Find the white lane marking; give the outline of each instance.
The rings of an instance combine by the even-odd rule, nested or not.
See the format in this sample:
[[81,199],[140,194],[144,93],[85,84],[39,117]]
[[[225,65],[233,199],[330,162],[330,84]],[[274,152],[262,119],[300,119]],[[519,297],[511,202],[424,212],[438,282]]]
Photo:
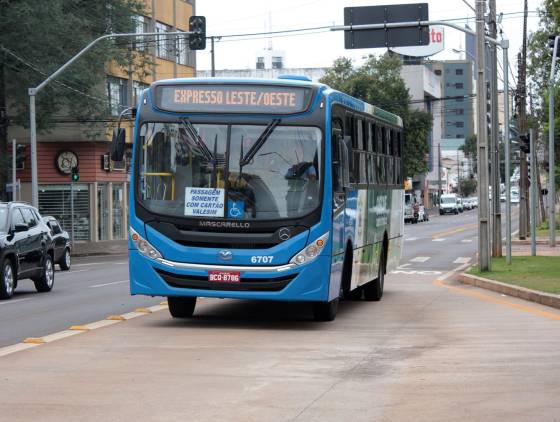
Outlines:
[[465,264],[470,262],[472,258],[470,257],[458,257],[457,259],[453,261],[453,263],[460,264]]
[[39,346],[39,344],[23,343],[18,343],[13,345],[0,348],[0,357],[2,357],[10,354],[28,349]]
[[118,281],[112,282],[100,284],[89,286],[89,288],[96,288],[101,287],[118,284],[127,283],[130,281],[128,280],[122,280]]
[[408,237],[410,238],[405,238],[405,241],[413,241],[418,240],[418,237]]
[[470,264],[463,264],[444,274],[444,275],[440,277],[439,276],[437,280],[442,281],[446,280],[448,278],[458,272],[470,266]]
[[0,302],[0,305],[7,305],[24,301],[30,300],[33,298],[24,298],[20,299],[15,299],[7,301],[4,301]]
[[472,239],[465,239],[461,240],[461,243],[470,243],[474,240]]
[[390,274],[396,274],[415,275],[439,275],[443,273],[441,271],[429,270],[395,270],[390,272],[392,273]]
[[108,262],[100,262],[88,263],[76,264],[72,264],[72,267],[91,266],[94,265],[121,265],[128,264],[128,261],[116,262],[106,261]]
[[410,263],[407,263],[405,264],[400,265],[396,268],[399,269],[403,269],[411,265]]
[[414,262],[421,263],[428,261],[430,258],[431,257],[419,256],[410,260],[410,262]]
[[432,239],[432,241],[437,242],[442,242],[446,240],[446,238],[435,238],[437,239]]
[[57,275],[57,276],[70,275],[72,275],[81,272],[90,271],[87,269],[81,269],[83,270],[79,270],[61,271],[56,271]]

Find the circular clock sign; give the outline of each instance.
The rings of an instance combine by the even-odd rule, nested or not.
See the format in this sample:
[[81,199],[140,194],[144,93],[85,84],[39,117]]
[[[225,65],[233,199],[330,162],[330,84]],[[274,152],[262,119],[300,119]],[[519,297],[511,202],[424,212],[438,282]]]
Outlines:
[[78,166],[78,157],[74,152],[66,150],[67,151],[62,151],[57,155],[56,160],[56,166],[59,171],[64,174],[70,174],[72,168]]

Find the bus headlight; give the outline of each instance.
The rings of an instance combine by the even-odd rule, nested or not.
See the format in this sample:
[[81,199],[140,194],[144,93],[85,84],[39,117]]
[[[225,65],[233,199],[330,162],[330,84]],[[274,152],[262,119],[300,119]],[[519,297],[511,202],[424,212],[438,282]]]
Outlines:
[[313,260],[320,254],[327,242],[329,236],[328,232],[323,235],[307,246],[293,257],[290,262],[291,264],[301,265],[309,262]]
[[143,255],[152,259],[160,259],[163,257],[158,250],[153,247],[150,243],[141,236],[133,229],[130,226],[129,230],[131,239],[133,243],[139,252]]

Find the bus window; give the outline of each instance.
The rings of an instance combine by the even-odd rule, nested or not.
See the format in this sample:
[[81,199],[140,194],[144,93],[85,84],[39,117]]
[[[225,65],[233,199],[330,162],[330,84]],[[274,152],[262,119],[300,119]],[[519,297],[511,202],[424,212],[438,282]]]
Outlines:
[[334,192],[340,192],[343,190],[342,169],[342,159],[341,155],[342,139],[342,126],[340,120],[333,120],[332,127],[333,127],[331,139],[332,151],[332,184]]
[[363,135],[364,131],[363,122],[361,119],[356,119],[357,128],[356,133],[356,148],[360,150],[364,150],[364,139]]

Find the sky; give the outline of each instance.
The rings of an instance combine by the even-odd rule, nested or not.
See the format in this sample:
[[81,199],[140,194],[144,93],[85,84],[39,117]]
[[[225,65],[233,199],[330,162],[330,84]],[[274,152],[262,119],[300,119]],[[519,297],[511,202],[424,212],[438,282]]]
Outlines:
[[[196,14],[206,16],[208,36],[215,35],[244,34],[248,33],[338,25],[343,25],[343,7],[364,6],[387,4],[417,3],[423,1],[395,0],[376,1],[372,0],[241,0],[237,1],[225,0],[198,0],[196,4]],[[216,69],[244,69],[255,68],[256,54],[271,43],[273,50],[285,51],[284,68],[314,67],[329,67],[337,57],[345,56],[353,59],[358,66],[368,54],[383,54],[386,49],[368,49],[344,50],[344,32],[323,30],[311,33],[288,36],[284,35],[271,38],[233,40],[224,38],[215,45]],[[517,67],[516,58],[522,44],[523,0],[497,0],[497,13],[504,13],[502,24],[504,36],[510,40],[510,64],[516,75]],[[452,22],[462,25],[468,23],[474,28],[474,12],[461,0],[428,0],[430,20],[460,19]],[[463,58],[452,49],[465,49],[464,34],[447,26],[445,30],[445,50],[431,57],[436,60]],[[541,4],[541,0],[528,0],[528,32],[535,31],[538,27],[539,20],[535,12]],[[210,54],[210,45],[208,42],[206,50],[197,52],[197,66],[199,70],[209,70],[211,65]],[[474,8],[475,0],[466,0]]]

